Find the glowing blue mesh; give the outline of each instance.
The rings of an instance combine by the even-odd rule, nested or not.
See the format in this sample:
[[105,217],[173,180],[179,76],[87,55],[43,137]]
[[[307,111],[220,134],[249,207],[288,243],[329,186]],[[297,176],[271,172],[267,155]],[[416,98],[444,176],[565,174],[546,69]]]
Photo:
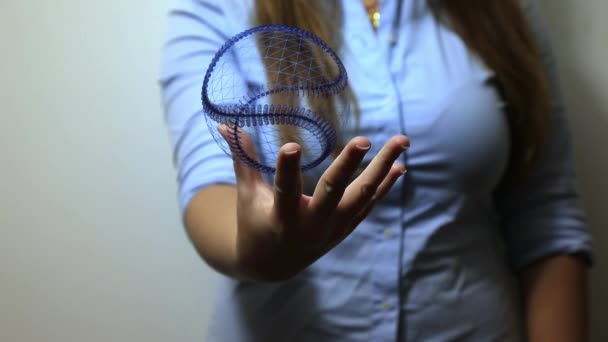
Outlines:
[[[228,40],[215,56],[210,65],[205,76],[202,91],[202,104],[207,124],[216,141],[224,151],[246,165],[268,173],[274,172],[279,149],[285,142],[296,142],[302,146],[302,170],[312,169],[326,159],[337,146],[340,128],[345,124],[349,107],[344,92],[347,85],[347,74],[338,56],[318,37],[301,29],[285,26],[272,25],[253,28],[241,33]],[[255,155],[248,154],[242,147],[242,133],[248,134],[253,141],[256,150]],[[230,138],[227,142],[217,131],[220,124],[227,124]]]

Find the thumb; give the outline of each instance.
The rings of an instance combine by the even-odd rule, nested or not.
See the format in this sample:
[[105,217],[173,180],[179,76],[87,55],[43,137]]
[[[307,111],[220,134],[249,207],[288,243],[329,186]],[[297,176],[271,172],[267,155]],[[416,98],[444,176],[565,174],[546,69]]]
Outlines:
[[238,183],[244,183],[248,184],[262,179],[260,172],[254,168],[248,165],[246,159],[257,160],[255,149],[253,142],[249,135],[243,130],[235,125],[221,124],[218,128],[219,132],[227,143],[231,150],[234,163],[234,168]]

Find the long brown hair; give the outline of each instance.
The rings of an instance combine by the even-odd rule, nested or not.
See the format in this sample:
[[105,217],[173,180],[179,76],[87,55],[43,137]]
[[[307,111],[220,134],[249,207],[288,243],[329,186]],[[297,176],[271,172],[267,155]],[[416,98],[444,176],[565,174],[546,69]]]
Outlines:
[[[511,154],[506,177],[512,180],[521,177],[539,156],[546,139],[549,124],[550,102],[550,95],[546,72],[531,29],[518,0],[428,0],[435,16],[458,34],[468,47],[480,56],[487,66],[494,71],[497,86],[507,105],[506,113],[510,128],[511,140]],[[341,2],[336,0],[256,0],[255,19],[257,24],[279,24],[295,26],[313,33],[330,44],[332,48],[339,50],[342,44],[342,13]]]

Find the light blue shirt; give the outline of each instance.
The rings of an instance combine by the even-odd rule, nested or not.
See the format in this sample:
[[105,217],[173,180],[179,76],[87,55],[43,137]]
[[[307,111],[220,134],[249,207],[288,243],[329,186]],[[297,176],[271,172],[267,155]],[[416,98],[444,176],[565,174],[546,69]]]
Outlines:
[[[436,21],[424,0],[402,1],[400,14],[397,0],[381,0],[383,24],[375,35],[360,0],[343,1],[345,46],[340,53],[362,110],[359,134],[369,137],[373,146],[366,163],[393,134],[408,134],[412,146],[403,159],[409,170],[350,237],[295,278],[280,284],[267,285],[222,278],[210,327],[208,341],[475,341],[522,341],[522,307],[515,273],[540,258],[559,253],[579,253],[591,259],[590,238],[576,188],[571,142],[550,48],[535,4],[522,1],[539,41],[553,84],[554,98],[550,141],[541,162],[523,185],[494,197],[494,191],[504,172],[510,150],[510,138],[501,100],[489,81],[493,75],[459,37]],[[164,48],[161,80],[167,125],[174,148],[182,213],[195,192],[207,186],[220,183],[235,184],[232,161],[215,143],[201,115],[200,91],[204,74],[217,49],[232,36],[251,27],[251,0],[179,0],[170,14],[168,39]],[[398,20],[396,32],[391,24]]]

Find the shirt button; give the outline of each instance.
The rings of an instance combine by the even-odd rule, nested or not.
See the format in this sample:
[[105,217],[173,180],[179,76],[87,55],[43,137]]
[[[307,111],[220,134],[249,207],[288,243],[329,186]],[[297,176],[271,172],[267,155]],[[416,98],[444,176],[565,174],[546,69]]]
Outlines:
[[391,310],[393,307],[393,305],[387,300],[385,300],[382,305],[383,309],[387,311]]
[[390,238],[394,236],[394,233],[392,229],[390,228],[388,228],[384,230],[384,235],[386,238]]

